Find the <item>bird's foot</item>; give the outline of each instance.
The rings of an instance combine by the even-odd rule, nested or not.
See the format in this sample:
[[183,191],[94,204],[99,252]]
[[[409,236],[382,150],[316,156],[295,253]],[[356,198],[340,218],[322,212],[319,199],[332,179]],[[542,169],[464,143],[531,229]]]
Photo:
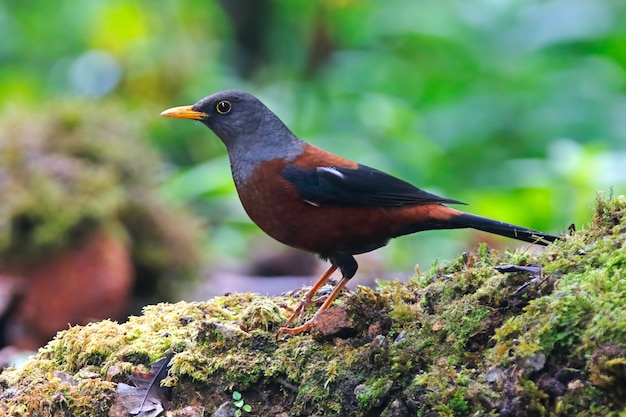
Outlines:
[[285,326],[289,326],[292,322],[293,323],[297,316],[298,319],[299,324],[300,323],[302,322],[307,308],[311,303],[311,302],[312,301],[303,299],[299,304],[290,317],[285,325]]
[[317,304],[324,303],[328,297],[328,295],[324,295],[309,301],[309,305],[308,303],[307,306],[313,304]]
[[319,314],[330,307],[332,303],[345,286],[349,279],[350,278],[343,277],[333,290],[330,295],[326,296],[323,304],[311,319],[299,326],[292,328],[287,327],[294,321],[292,320],[303,311],[305,303],[312,303],[312,295],[309,297],[310,291],[301,302],[285,325],[278,330],[276,334],[276,340],[281,334],[285,333],[295,335],[312,329]]
[[[307,307],[312,304],[317,303],[319,299],[313,300],[307,295],[301,301],[296,308],[292,310],[292,314],[291,315],[283,327],[279,328],[278,332],[276,334],[276,339],[278,339],[281,334],[285,333],[294,335],[305,331],[309,331],[312,327],[315,316],[303,324],[299,326],[292,328],[289,327],[295,320],[297,317],[300,324],[304,321],[304,317]],[[325,298],[324,296],[319,298]]]
[[313,304],[318,304],[326,301],[329,296],[323,296],[313,299],[310,294],[307,293],[295,309],[288,309],[291,311],[291,315],[283,327],[279,329],[276,335],[277,340],[282,333],[285,333],[294,335],[305,331],[309,331],[313,326],[314,317],[303,324],[294,328],[289,327],[295,320],[297,317],[299,323],[303,323],[305,313],[308,307]]
[[[298,322],[301,323],[304,321],[305,314],[308,307],[312,305],[316,305],[324,303],[329,296],[325,295],[313,299],[305,297],[301,300],[301,302],[293,313],[292,317],[298,316]],[[285,326],[288,326],[294,320],[290,319]]]
[[289,327],[283,327],[279,328],[276,334],[277,339],[281,336],[279,335],[285,334],[296,335],[301,333],[310,331],[313,327],[315,318],[315,316],[303,324],[299,326],[291,328]]
[[306,293],[297,307],[293,310],[291,315],[283,327],[284,328],[288,328],[298,316],[299,322],[303,321],[306,308],[312,304],[318,302],[318,300],[327,300],[327,296],[323,296],[314,300],[313,298],[321,287],[323,286],[337,268],[338,267],[332,264],[329,268],[315,283]]
[[301,323],[304,321],[304,317],[306,310],[310,305],[319,303],[325,300],[327,296],[316,298],[318,299],[313,300],[310,294],[306,294],[295,309],[289,309],[291,312],[291,314],[284,326],[280,329],[287,329],[298,317],[298,322]]

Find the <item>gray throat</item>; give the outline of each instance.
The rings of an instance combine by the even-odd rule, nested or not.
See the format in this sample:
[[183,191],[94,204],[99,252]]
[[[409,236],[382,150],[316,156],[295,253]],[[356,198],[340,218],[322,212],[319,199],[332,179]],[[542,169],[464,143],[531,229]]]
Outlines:
[[237,187],[244,184],[252,174],[254,170],[260,163],[273,160],[280,158],[289,162],[293,161],[304,152],[304,148],[305,142],[298,138],[289,131],[283,132],[274,132],[273,136],[261,138],[253,133],[249,137],[241,138],[233,143],[227,144],[233,178]]

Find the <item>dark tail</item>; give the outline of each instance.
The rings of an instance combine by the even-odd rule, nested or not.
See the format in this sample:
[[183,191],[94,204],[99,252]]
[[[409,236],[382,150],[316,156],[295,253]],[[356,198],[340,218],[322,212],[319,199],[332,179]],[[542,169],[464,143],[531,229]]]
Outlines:
[[559,237],[523,227],[467,213],[463,213],[450,220],[459,228],[471,228],[523,241],[543,245],[547,245],[559,239]]

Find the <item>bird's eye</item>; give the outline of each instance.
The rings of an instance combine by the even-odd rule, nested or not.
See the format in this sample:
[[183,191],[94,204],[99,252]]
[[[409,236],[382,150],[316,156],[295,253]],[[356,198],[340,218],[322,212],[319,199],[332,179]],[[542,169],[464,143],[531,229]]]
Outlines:
[[232,107],[231,103],[226,100],[222,100],[224,101],[220,101],[216,106],[216,109],[218,113],[223,115],[228,113],[231,111]]

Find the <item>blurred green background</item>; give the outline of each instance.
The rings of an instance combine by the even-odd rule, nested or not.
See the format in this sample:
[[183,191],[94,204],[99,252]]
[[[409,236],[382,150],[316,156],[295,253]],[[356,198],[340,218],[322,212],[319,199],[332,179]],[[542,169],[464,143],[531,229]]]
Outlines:
[[[78,98],[117,107],[140,126],[168,163],[162,175],[162,191],[170,200],[190,206],[206,220],[207,261],[238,263],[250,256],[253,240],[268,243],[242,211],[235,193],[224,148],[211,132],[199,124],[157,117],[162,109],[192,103],[209,94],[224,89],[244,89],[260,97],[299,136],[333,152],[391,173],[430,191],[468,203],[467,211],[559,234],[574,222],[580,229],[588,220],[597,189],[622,194],[626,187],[626,2],[619,0],[490,0],[292,1],[288,0],[156,1],[141,0],[42,1],[0,0],[0,111],[20,106],[35,109],[44,102]],[[476,239],[469,231],[426,232],[396,240],[382,253],[388,269],[409,276],[416,261],[426,268],[435,259],[449,259]]]

